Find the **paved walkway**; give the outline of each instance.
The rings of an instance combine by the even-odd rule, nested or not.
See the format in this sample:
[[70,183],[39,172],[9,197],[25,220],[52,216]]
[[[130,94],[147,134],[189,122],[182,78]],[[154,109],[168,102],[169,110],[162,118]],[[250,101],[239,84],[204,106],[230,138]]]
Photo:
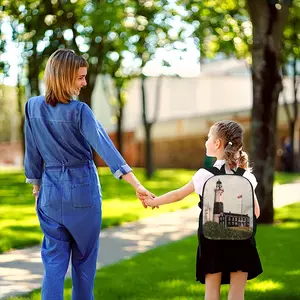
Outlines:
[[[109,228],[102,231],[100,235],[101,245],[98,260],[98,268],[114,263],[122,259],[131,257],[155,247],[174,241],[178,240],[196,233],[199,212],[199,208],[196,206],[189,209],[168,213],[162,214],[158,216],[144,219],[118,227]],[[40,247],[36,246],[20,250],[16,250],[0,255],[0,299],[15,295],[26,293],[41,286],[43,271],[43,267],[40,256]],[[279,207],[300,201],[300,183],[274,186],[274,207]],[[67,276],[71,276],[69,271]]]

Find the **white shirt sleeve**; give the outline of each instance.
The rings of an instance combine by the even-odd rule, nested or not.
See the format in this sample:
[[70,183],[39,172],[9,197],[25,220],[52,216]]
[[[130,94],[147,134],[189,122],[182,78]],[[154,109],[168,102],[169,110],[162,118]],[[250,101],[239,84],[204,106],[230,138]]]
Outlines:
[[244,171],[246,172],[242,175],[249,180],[253,187],[253,190],[255,190],[257,186],[257,184],[258,184],[256,179],[254,175],[248,171]]
[[194,175],[192,179],[194,186],[195,192],[200,195],[202,196],[203,187],[205,182],[210,178],[214,176],[212,173],[204,169],[199,169]]

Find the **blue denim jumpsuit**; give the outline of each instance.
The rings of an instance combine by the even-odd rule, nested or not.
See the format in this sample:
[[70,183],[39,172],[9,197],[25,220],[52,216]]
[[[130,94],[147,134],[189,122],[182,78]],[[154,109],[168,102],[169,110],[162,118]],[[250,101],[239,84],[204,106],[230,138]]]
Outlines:
[[63,300],[64,279],[71,255],[72,262],[73,300],[93,300],[93,289],[99,243],[99,236],[101,225],[101,189],[96,168],[92,159],[92,147],[104,160],[116,178],[120,179],[123,175],[129,173],[131,169],[116,149],[105,131],[97,120],[89,107],[84,103],[74,100],[67,104],[58,103],[55,107],[46,104],[44,95],[28,99],[25,108],[25,168],[26,182],[42,186],[39,190],[37,211],[41,228],[44,234],[41,251],[44,268],[44,277],[42,287],[42,300]]

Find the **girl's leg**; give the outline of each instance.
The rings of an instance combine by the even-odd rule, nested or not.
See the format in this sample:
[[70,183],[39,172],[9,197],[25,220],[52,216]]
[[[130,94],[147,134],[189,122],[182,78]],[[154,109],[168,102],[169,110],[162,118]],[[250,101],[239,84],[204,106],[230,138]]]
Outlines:
[[230,287],[228,296],[228,300],[244,300],[244,294],[247,280],[248,274],[248,273],[240,271],[236,272],[234,272],[230,273]]
[[222,273],[220,272],[221,273],[207,274],[206,273],[205,280],[205,300],[220,300],[220,289]]

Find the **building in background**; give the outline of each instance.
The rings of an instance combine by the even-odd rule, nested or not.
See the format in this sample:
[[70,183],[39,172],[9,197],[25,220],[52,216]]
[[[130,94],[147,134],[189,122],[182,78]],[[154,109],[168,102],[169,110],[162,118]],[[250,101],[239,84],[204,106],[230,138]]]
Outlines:
[[[250,72],[244,62],[233,59],[213,62],[202,66],[201,76],[192,78],[168,77],[160,77],[161,82],[160,107],[157,118],[157,123],[153,125],[152,135],[153,159],[155,167],[199,168],[204,165],[205,151],[204,146],[207,134],[211,125],[218,120],[227,119],[233,119],[242,124],[246,131],[245,140],[245,150],[250,152],[250,136],[252,97],[252,82]],[[141,84],[140,79],[133,79],[128,89],[128,101],[124,109],[123,131],[124,137],[124,156],[130,165],[144,167],[144,131],[142,120]],[[92,100],[92,108],[98,118],[115,142],[116,138],[116,124],[113,124],[114,114],[113,109],[108,100],[113,94],[113,85],[103,90],[103,86],[108,86],[109,79],[104,79],[99,76]],[[152,120],[155,106],[156,88],[159,77],[149,77],[146,81],[146,87],[148,118]],[[281,96],[278,114],[278,150],[281,146],[280,142],[281,138],[288,135],[288,124],[286,114],[282,105],[283,101]],[[291,78],[285,78],[284,84],[287,101],[292,103],[292,82]],[[277,169],[281,168],[279,156],[277,162]],[[97,159],[98,163],[102,164],[101,160]]]
[[[188,168],[197,169],[204,165],[205,153],[204,143],[210,127],[214,122],[224,119],[234,119],[243,125],[246,131],[245,150],[250,152],[250,142],[249,135],[251,119],[252,93],[252,82],[250,72],[244,61],[233,59],[215,61],[201,65],[201,74],[197,77],[188,77],[182,78],[174,76],[148,77],[146,81],[146,87],[148,118],[152,120],[154,113],[156,91],[158,80],[161,80],[160,101],[157,122],[153,125],[152,134],[153,160],[155,168],[166,167]],[[124,108],[123,133],[123,155],[130,165],[136,167],[144,167],[144,131],[142,120],[141,79],[133,79],[130,84],[127,91],[127,97],[128,101]],[[17,93],[16,88],[6,87],[0,90],[0,165],[22,165],[23,158],[20,140],[20,115],[17,108]],[[106,76],[98,76],[97,81],[92,97],[92,108],[96,116],[116,144],[116,134],[115,109],[110,100],[115,96],[114,83]],[[278,154],[283,155],[281,142],[288,134],[288,124],[286,114],[282,105],[283,100],[281,96],[278,115]],[[287,101],[292,103],[292,78],[285,78],[284,84]],[[104,165],[103,161],[96,156],[97,165]],[[277,161],[277,169],[281,169],[279,155]]]

